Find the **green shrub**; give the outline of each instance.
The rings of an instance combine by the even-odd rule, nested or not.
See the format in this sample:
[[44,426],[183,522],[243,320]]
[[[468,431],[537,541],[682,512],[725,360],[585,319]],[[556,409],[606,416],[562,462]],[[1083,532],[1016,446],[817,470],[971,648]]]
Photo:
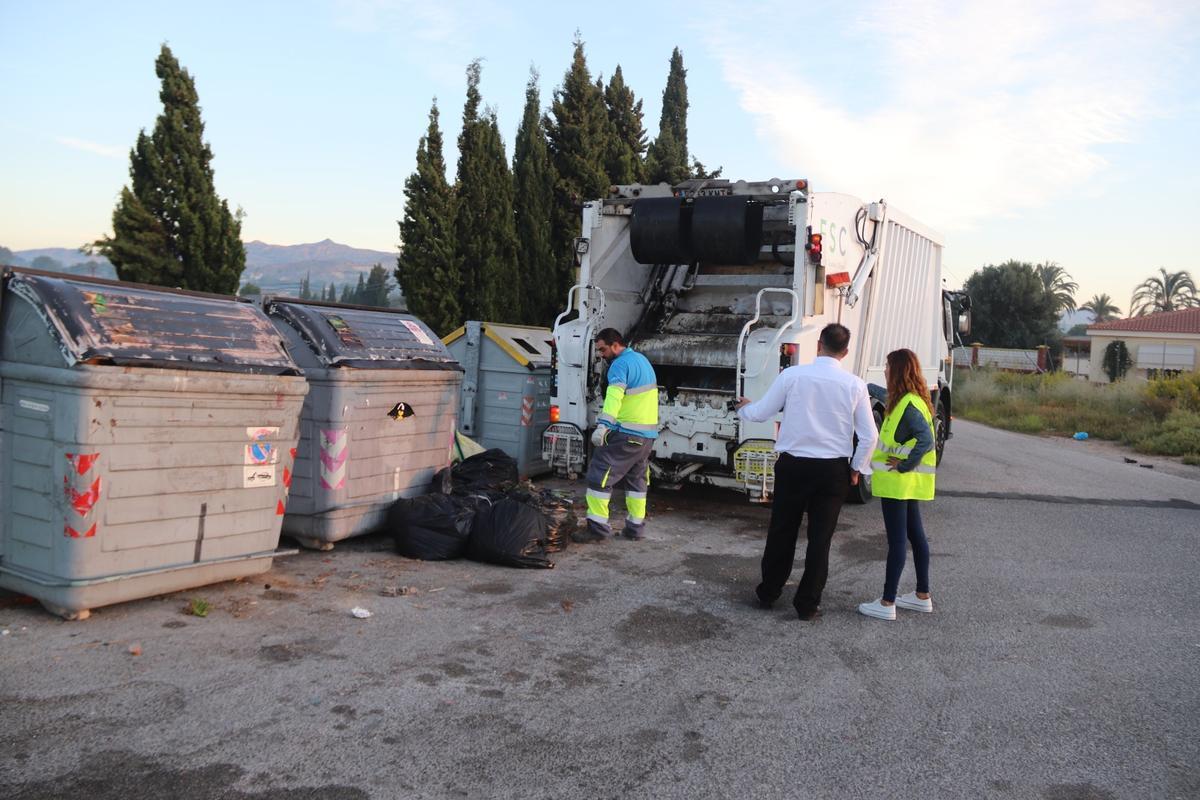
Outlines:
[[1191,372],[1168,378],[1162,378],[1150,381],[1144,387],[1143,394],[1147,402],[1157,408],[1168,407],[1175,407],[1194,412],[1200,412],[1200,372]]
[[1141,452],[1162,455],[1180,456],[1189,455],[1200,456],[1200,413],[1180,409],[1176,409],[1170,413],[1157,430],[1148,433],[1135,442],[1135,448]]
[[995,427],[1021,432],[1071,435],[1081,430],[1096,438],[1117,441],[1134,446],[1142,452],[1200,458],[1200,374],[1192,373],[1147,383],[1125,382],[1097,385],[1075,379],[1063,373],[1036,375],[976,370],[956,374],[955,412],[958,416]]

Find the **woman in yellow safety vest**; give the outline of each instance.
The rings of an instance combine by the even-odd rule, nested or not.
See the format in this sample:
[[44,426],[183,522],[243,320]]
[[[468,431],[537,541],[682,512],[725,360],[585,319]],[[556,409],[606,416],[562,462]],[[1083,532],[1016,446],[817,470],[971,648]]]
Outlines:
[[[935,492],[936,452],[934,436],[931,395],[916,354],[906,348],[888,353],[885,366],[886,398],[885,414],[872,460],[871,492],[880,499],[888,542],[888,551],[884,592],[880,599],[860,604],[859,613],[878,619],[895,620],[897,607],[923,612],[933,611],[929,590],[929,549],[922,523],[919,501],[933,500]],[[912,545],[917,591],[897,597],[898,584],[906,559],[906,543]]]

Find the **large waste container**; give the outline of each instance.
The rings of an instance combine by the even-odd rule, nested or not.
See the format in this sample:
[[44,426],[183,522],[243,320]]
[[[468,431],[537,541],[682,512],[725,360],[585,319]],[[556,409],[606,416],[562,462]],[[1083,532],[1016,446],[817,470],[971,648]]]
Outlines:
[[463,389],[460,406],[460,430],[487,448],[499,448],[517,460],[519,474],[523,479],[551,470],[542,453],[542,434],[550,423],[550,409],[553,386],[552,357],[553,339],[551,329],[470,321],[442,340],[464,369]]
[[265,572],[276,555],[300,410],[308,387],[273,326],[259,308],[232,298],[19,270],[3,272],[0,313],[0,586],[32,595],[50,610],[68,618],[83,618],[94,607]]
[[282,298],[266,298],[263,308],[282,334],[293,357],[303,370],[311,389],[304,405],[295,471],[282,530],[308,548],[327,550],[337,541],[374,530],[382,522],[386,507],[398,498],[429,492],[434,473],[450,464],[462,370],[435,335],[422,321],[403,312]]

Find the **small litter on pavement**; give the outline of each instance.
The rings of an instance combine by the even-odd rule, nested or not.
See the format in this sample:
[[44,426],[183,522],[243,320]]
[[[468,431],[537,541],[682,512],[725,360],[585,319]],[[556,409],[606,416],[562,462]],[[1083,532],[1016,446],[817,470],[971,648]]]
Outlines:
[[1072,438],[1076,440],[1085,440],[1089,438],[1089,434],[1086,432],[1076,432]]
[[350,612],[355,618],[362,619],[366,619],[372,617],[372,612],[362,607],[354,607]]

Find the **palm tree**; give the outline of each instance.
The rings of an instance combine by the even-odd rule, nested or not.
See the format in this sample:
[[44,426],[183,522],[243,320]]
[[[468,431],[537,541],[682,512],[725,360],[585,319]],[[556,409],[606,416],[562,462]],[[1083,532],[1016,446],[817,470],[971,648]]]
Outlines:
[[1116,320],[1122,311],[1113,304],[1111,296],[1104,294],[1098,294],[1079,307],[1079,310],[1091,312],[1094,318],[1094,323],[1101,323]]
[[1059,265],[1053,261],[1038,264],[1035,268],[1047,294],[1053,298],[1056,310],[1062,312],[1073,312],[1075,308],[1074,294],[1078,288],[1078,284],[1072,280],[1070,275]]
[[1137,316],[1166,311],[1173,311],[1200,305],[1200,297],[1197,293],[1197,288],[1190,274],[1184,270],[1170,273],[1160,267],[1158,276],[1152,276],[1137,286],[1131,300],[1131,314]]

